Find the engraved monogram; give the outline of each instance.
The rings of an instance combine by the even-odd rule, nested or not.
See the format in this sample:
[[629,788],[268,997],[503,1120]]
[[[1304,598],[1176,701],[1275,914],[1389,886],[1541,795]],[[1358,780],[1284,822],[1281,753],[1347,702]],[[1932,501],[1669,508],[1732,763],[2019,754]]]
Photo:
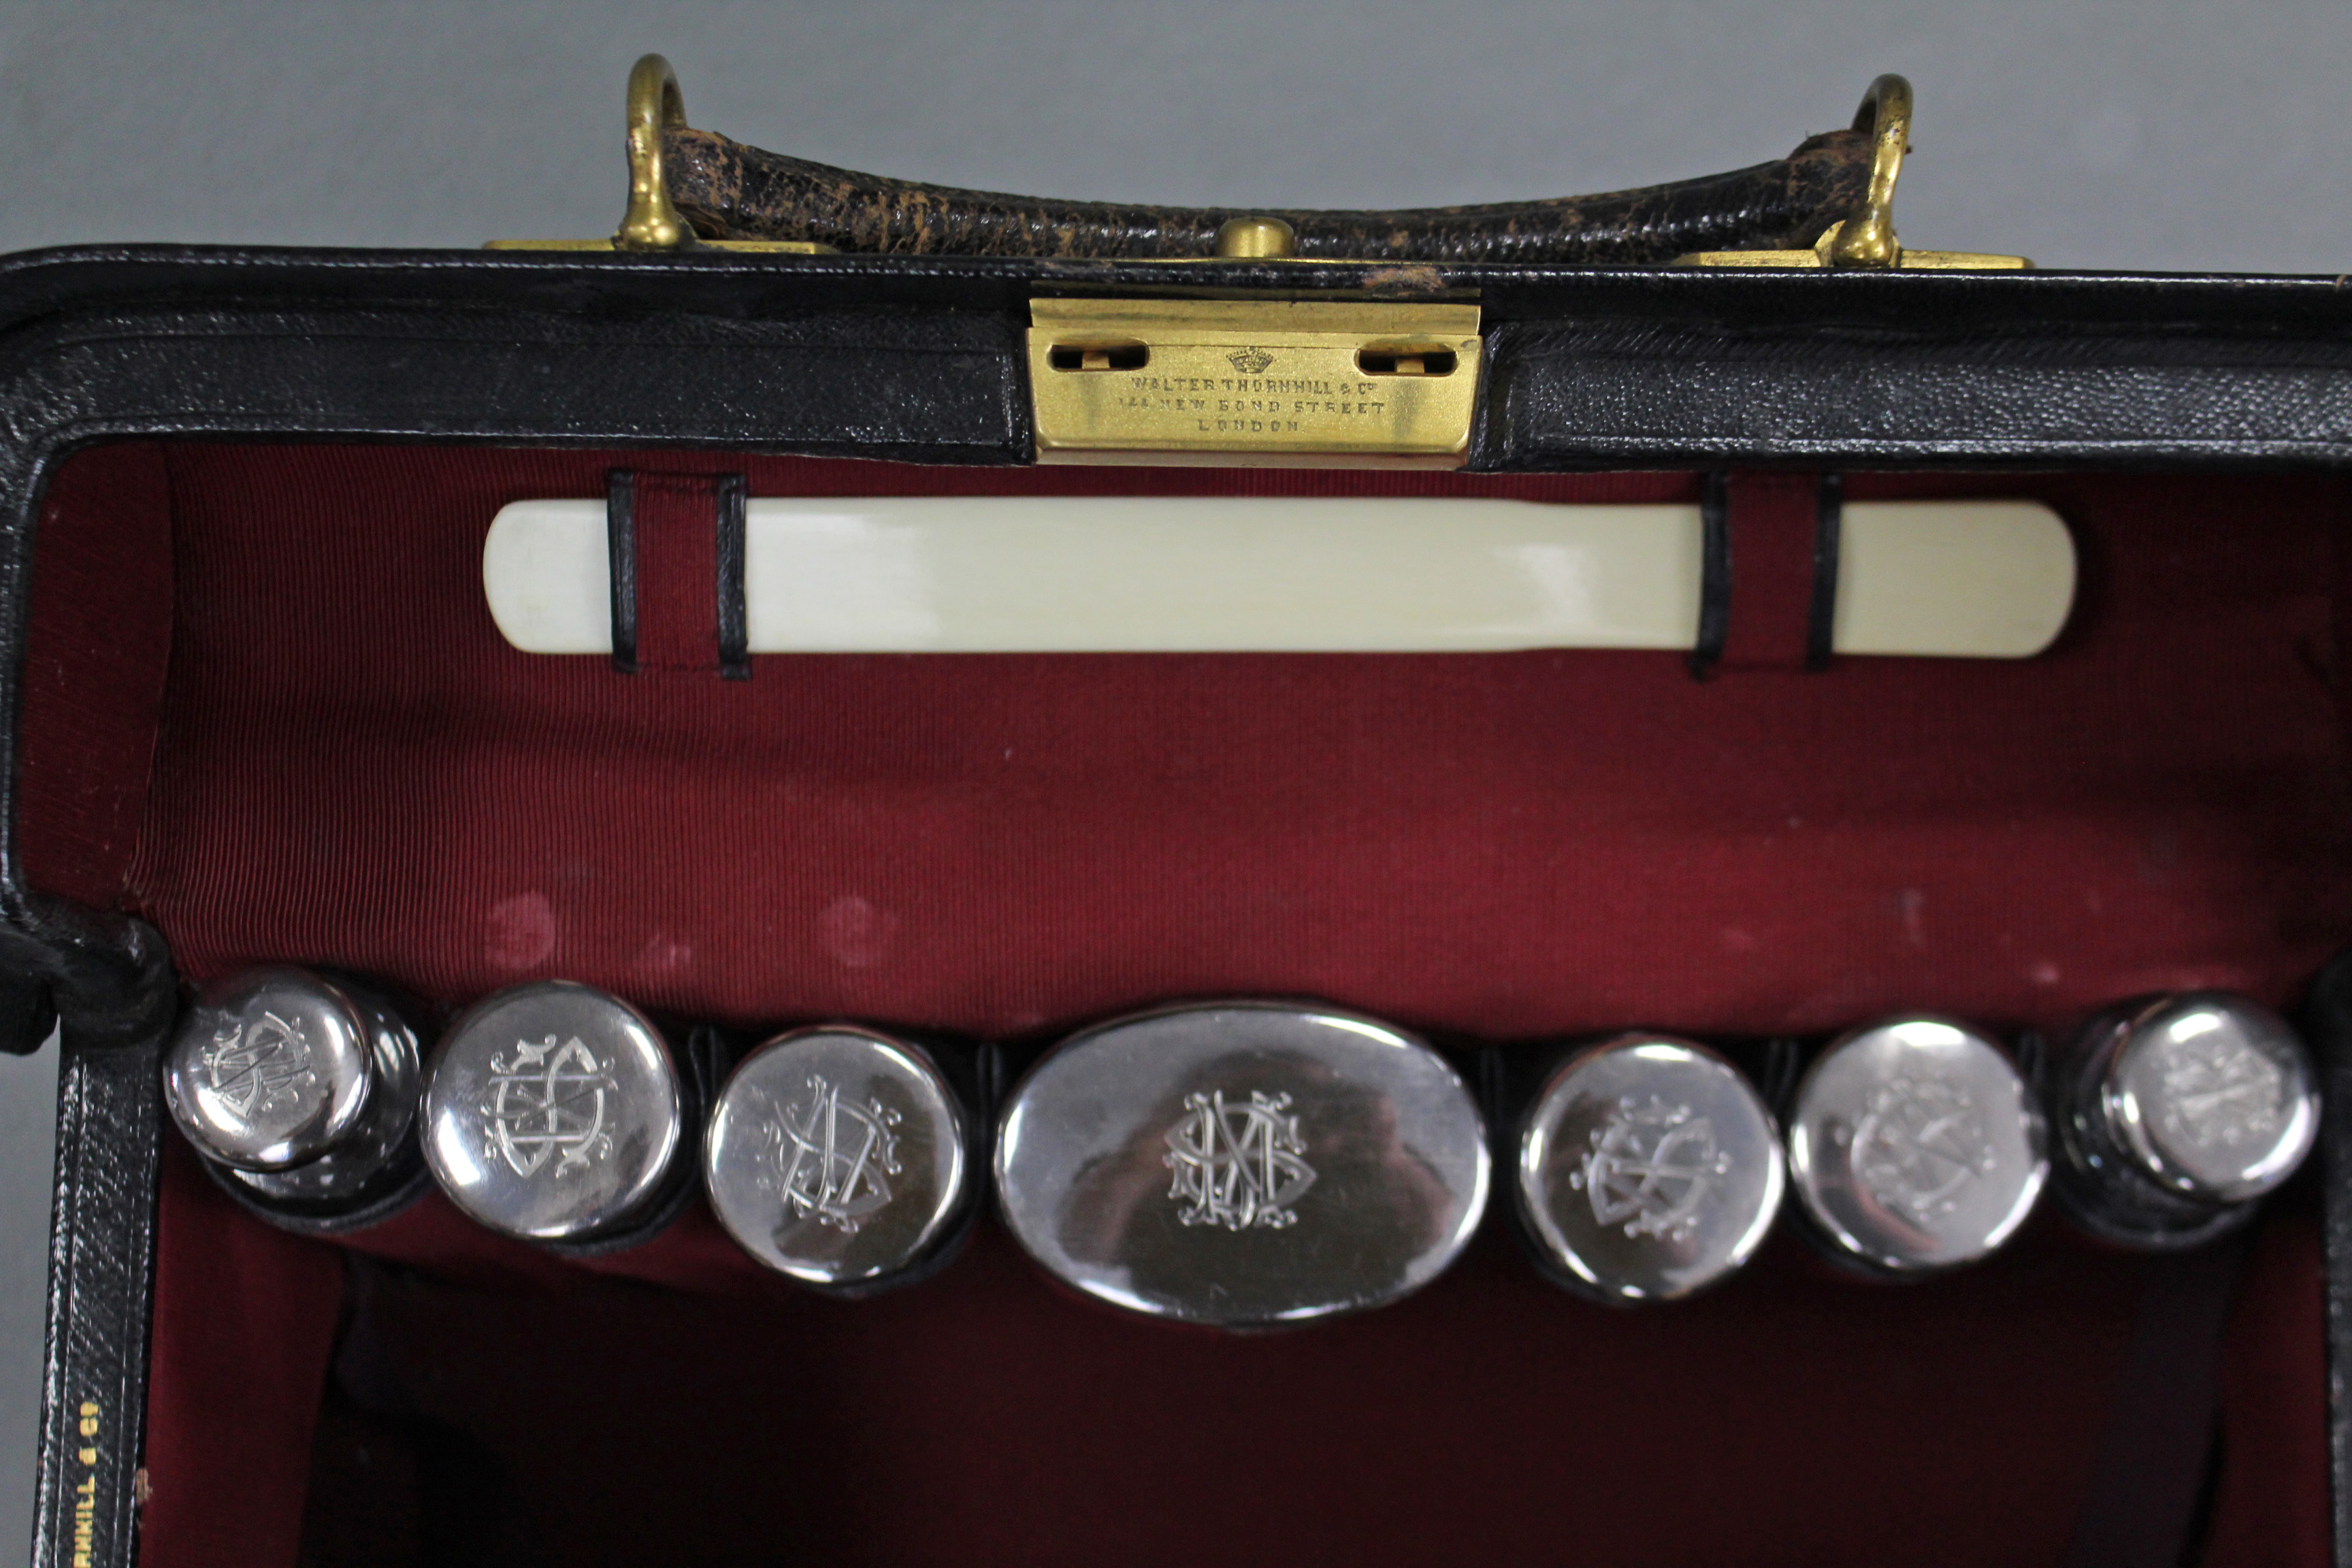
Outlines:
[[551,1034],[538,1045],[518,1040],[512,1061],[495,1056],[490,1059],[492,1096],[481,1110],[489,1122],[491,1144],[520,1177],[532,1177],[555,1156],[554,1176],[561,1177],[609,1153],[614,1142],[606,1126],[609,1102],[619,1092],[610,1061],[603,1061],[577,1037],[561,1042]]
[[1591,1132],[1591,1147],[1570,1179],[1570,1186],[1587,1193],[1596,1222],[1604,1226],[1622,1225],[1626,1237],[1655,1236],[1676,1241],[1686,1239],[1697,1224],[1699,1206],[1717,1182],[1731,1173],[1733,1160],[1717,1147],[1710,1118],[1695,1116],[1689,1105],[1669,1104],[1654,1095],[1643,1105],[1629,1096],[1617,1100],[1602,1126]]
[[1256,1226],[1281,1229],[1297,1221],[1293,1205],[1313,1184],[1318,1174],[1307,1162],[1297,1115],[1286,1115],[1291,1097],[1253,1092],[1247,1104],[1228,1104],[1220,1091],[1188,1095],[1183,1118],[1164,1135],[1171,1151],[1162,1159],[1174,1173],[1169,1196],[1189,1205],[1178,1216],[1184,1226],[1213,1224],[1235,1232]]
[[760,1179],[761,1188],[779,1191],[788,1210],[795,1218],[812,1218],[850,1236],[890,1202],[894,1193],[887,1178],[901,1173],[894,1129],[902,1118],[870,1096],[864,1105],[844,1100],[838,1087],[814,1074],[807,1081],[808,1101],[786,1106],[765,1128],[769,1161],[777,1173]]
[[1853,1134],[1852,1167],[1864,1188],[1883,1205],[1921,1225],[1957,1209],[1959,1191],[1976,1176],[1990,1174],[2000,1163],[1968,1090],[1939,1077],[1904,1072],[1874,1089]]
[[2207,1035],[2174,1041],[2162,1065],[2165,1125],[2200,1149],[2231,1148],[2274,1139],[2283,1125],[2284,1075],[2278,1065],[2263,1054],[2230,1040]]
[[310,1068],[311,1048],[299,1026],[269,1012],[248,1026],[231,1023],[217,1032],[198,1058],[209,1088],[236,1116],[249,1117],[299,1100],[303,1091],[317,1082],[317,1073]]
[[1258,347],[1251,346],[1237,351],[1224,356],[1243,375],[1258,375],[1273,363],[1276,356]]

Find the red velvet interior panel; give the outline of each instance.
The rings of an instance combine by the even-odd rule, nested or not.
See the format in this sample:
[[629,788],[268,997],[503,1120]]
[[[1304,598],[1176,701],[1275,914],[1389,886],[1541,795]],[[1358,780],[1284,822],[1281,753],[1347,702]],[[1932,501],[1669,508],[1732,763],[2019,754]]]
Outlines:
[[[614,456],[359,448],[176,448],[178,623],[171,697],[134,894],[194,978],[268,957],[336,960],[455,1003],[532,974],[574,975],[685,1016],[757,1023],[841,1014],[1000,1034],[1045,1030],[1185,994],[1317,994],[1414,1025],[1506,1037],[1648,1023],[1700,1030],[1822,1029],[1897,1005],[2055,1025],[2122,994],[2185,983],[2229,984],[2273,998],[2315,968],[2347,929],[2347,797],[2326,660],[2332,557],[2324,486],[2179,479],[1985,481],[1969,489],[2047,496],[2078,529],[2089,574],[2079,625],[2037,661],[1847,660],[1822,675],[1758,669],[1696,684],[1671,654],[1562,652],[1492,657],[758,658],[748,683],[515,653],[496,636],[479,589],[480,540],[498,506],[519,496],[600,494]],[[1583,499],[1688,494],[1684,478],[1521,480],[996,471],[778,460],[751,464],[753,493],[1007,489],[1447,488]],[[1855,493],[1951,493],[1951,481],[1874,481]]]
[[[601,493],[610,466],[750,472],[751,493],[1417,490],[1585,500],[1686,500],[1687,477],[1517,479],[930,469],[854,463],[382,448],[173,447],[168,463],[176,585],[171,679],[131,893],[194,979],[268,957],[347,964],[451,1004],[531,975],[568,974],[680,1015],[761,1026],[837,1015],[1027,1037],[1185,994],[1314,994],[1448,1034],[1507,1038],[1648,1022],[1702,1033],[1825,1029],[1897,1005],[2053,1027],[2133,991],[2218,983],[2283,1001],[2350,931],[2344,752],[2329,681],[2336,489],[2313,481],[2158,478],[1855,479],[1853,495],[2039,495],[2074,526],[2086,569],[2077,619],[2052,654],[2022,664],[1847,659],[1822,675],[1754,668],[1696,684],[1673,655],[757,659],[751,682],[518,655],[499,641],[480,600],[482,531],[506,500]],[[928,1286],[856,1306],[818,1301],[761,1280],[699,1211],[652,1247],[592,1266],[563,1265],[469,1229],[436,1199],[356,1245],[426,1268],[404,1317],[445,1410],[533,1478],[547,1532],[590,1560],[802,1552],[816,1560],[1162,1560],[1218,1541],[1314,1563],[1512,1554],[1539,1560],[2049,1562],[2065,1534],[2130,1323],[2142,1264],[2068,1241],[2046,1217],[2016,1252],[1956,1279],[1897,1291],[1828,1278],[1785,1238],[1720,1295],[1658,1313],[1604,1313],[1542,1285],[1496,1236],[1424,1296],[1359,1321],[1255,1341],[1186,1335],[1063,1300],[984,1227],[973,1252]],[[2306,1547],[2324,1509],[2315,1289],[2307,1242],[2274,1241],[2233,1326],[2231,1461],[2219,1539],[2245,1562]],[[172,1295],[177,1338],[158,1330],[157,1485],[206,1464],[174,1359],[262,1281]],[[155,1516],[150,1562],[207,1562],[199,1536]],[[164,1225],[210,1234],[254,1224],[175,1201]],[[879,1500],[883,1476],[923,1478],[913,1499]],[[167,1279],[202,1249],[166,1242]]]
[[172,632],[172,542],[167,466],[163,447],[141,443],[100,449],[67,462],[50,487],[38,524],[31,584],[37,613],[27,620],[19,731],[23,754],[20,844],[29,879],[37,888],[86,904],[114,908],[126,893],[160,718]]

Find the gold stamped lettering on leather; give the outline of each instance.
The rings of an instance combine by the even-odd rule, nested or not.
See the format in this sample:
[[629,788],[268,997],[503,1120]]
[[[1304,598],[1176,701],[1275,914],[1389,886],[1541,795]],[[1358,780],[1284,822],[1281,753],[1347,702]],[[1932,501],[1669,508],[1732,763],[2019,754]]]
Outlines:
[[1476,305],[1336,301],[1065,299],[1032,300],[1028,356],[1040,463],[1156,463],[1251,466],[1456,468],[1465,462],[1483,359]]

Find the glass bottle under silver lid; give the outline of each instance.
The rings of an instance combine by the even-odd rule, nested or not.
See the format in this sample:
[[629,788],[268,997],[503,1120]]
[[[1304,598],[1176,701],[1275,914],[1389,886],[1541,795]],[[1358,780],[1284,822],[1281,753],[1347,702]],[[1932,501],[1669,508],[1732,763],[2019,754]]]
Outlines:
[[1667,1036],[1632,1032],[1577,1052],[1551,1074],[1520,1121],[1516,1147],[1515,1215],[1546,1273],[1570,1289],[1614,1304],[1670,1300],[1705,1289],[1745,1265],[1768,1235],[1782,1199],[1785,1170],[1779,1127],[1759,1093],[1730,1062],[1704,1047]]
[[975,1207],[971,1117],[932,1055],[919,1045],[862,1027],[836,1025],[792,1031],[758,1047],[739,1064],[716,1100],[703,1143],[703,1184],[717,1218],[738,1244],[764,1266],[808,1285],[840,1294],[866,1294],[921,1277],[962,1234]]
[[1811,1235],[1836,1259],[1871,1271],[1901,1276],[1923,1275],[1974,1262],[2000,1248],[2029,1216],[2047,1176],[2043,1121],[2031,1089],[2002,1048],[1983,1031],[1952,1019],[1920,1016],[1892,1018],[1850,1032],[1832,1043],[1809,1068],[1796,1089],[1788,1132],[1790,1177]]
[[493,1231],[550,1244],[611,1245],[646,1239],[690,1186],[691,1166],[680,1158],[695,1110],[688,1084],[664,1034],[633,1006],[587,984],[546,980],[513,987],[479,1002],[450,1028],[428,1065],[424,1099],[424,1150],[434,1178],[461,1211]]
[[2244,1224],[2265,1195],[2292,1177],[2315,1142],[2320,1115],[2316,1073],[2305,1047],[2283,1017],[2248,998],[2215,990],[2142,997],[2102,1011],[2053,1057],[2047,1075],[2059,1139],[2054,1184],[2063,1208],[2084,1228],[2108,1240],[2154,1250],[2193,1247]]
[[420,1048],[415,1030],[391,999],[362,983],[289,964],[251,969],[203,989],[185,1015],[163,1066],[165,1100],[178,1125],[217,1178],[267,1217],[305,1231],[346,1229],[382,1218],[423,1190],[415,1132]]
[[1034,1066],[1012,1095],[1000,1120],[993,1170],[1000,1211],[1021,1246],[1058,1279],[1096,1298],[1151,1316],[1234,1329],[1286,1324],[1388,1303],[1437,1278],[1466,1246],[1486,1205],[1490,1168],[1482,1118],[1454,1068],[1414,1036],[1367,1018],[1317,1006],[1240,1002],[1172,1008],[1102,1025],[1067,1040]]

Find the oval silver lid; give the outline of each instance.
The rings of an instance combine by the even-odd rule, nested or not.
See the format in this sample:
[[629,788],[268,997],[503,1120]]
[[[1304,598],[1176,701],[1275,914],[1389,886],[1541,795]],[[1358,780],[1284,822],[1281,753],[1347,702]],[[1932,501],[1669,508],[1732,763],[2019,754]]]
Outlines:
[[963,1210],[969,1181],[964,1116],[950,1088],[921,1048],[866,1029],[835,1026],[789,1032],[758,1047],[737,1067],[717,1101],[704,1143],[703,1177],[714,1212],[734,1239],[763,1265],[813,1286],[838,1289],[872,1285],[918,1266],[934,1253]]
[[1745,1264],[1768,1235],[1782,1197],[1786,1174],[1778,1126],[1757,1091],[1733,1065],[1701,1046],[1663,1035],[1628,1034],[1580,1052],[1555,1071],[1521,1123],[1515,1197],[1523,1221],[1564,1283],[1611,1301],[1639,1302],[1676,1299],[1705,1288]]
[[200,1152],[227,1166],[256,1172],[282,1171],[320,1158],[349,1135],[366,1111],[373,1085],[371,1033],[366,1011],[341,988],[315,973],[290,965],[273,965],[247,972],[203,990],[184,1021],[164,1063],[165,1100],[179,1125]]
[[994,1170],[1001,1211],[1017,1240],[1048,1270],[1088,1295],[1152,1316],[1223,1327],[1269,1326],[1385,1304],[1435,1279],[1466,1245],[1486,1205],[1490,1169],[1482,1120],[1456,1072],[1423,1042],[1385,1025],[1334,1011],[1244,1002],[1172,1008],[1098,1026],[1065,1042],[1031,1069],[1000,1120]]
[[1892,1019],[1852,1032],[1834,1042],[1811,1068],[1799,1087],[1789,1135],[1790,1180],[1806,1212],[1833,1245],[1862,1263],[1893,1272],[1922,1272],[1965,1264],[1990,1254],[2010,1237],[2030,1214],[2047,1175],[2043,1123],[2029,1089],[2009,1058],[1990,1038],[1969,1026],[1942,1017]]
[[2245,1201],[2271,1192],[2294,1173],[2315,1141],[2319,1115],[2315,1070],[2301,1041],[2284,1019],[2251,999],[2217,992],[2198,992],[2167,998],[2126,1025],[2103,1087],[2102,1108],[2116,1142],[2148,1175],[2170,1190],[2220,1204]]
[[445,1037],[427,1070],[424,1101],[423,1147],[432,1175],[460,1209],[488,1228],[531,1240],[581,1239],[626,1220],[654,1195],[677,1151],[683,1116],[680,1080],[668,1047],[654,1026],[625,1002],[581,984],[547,980],[514,987],[478,1003]]

